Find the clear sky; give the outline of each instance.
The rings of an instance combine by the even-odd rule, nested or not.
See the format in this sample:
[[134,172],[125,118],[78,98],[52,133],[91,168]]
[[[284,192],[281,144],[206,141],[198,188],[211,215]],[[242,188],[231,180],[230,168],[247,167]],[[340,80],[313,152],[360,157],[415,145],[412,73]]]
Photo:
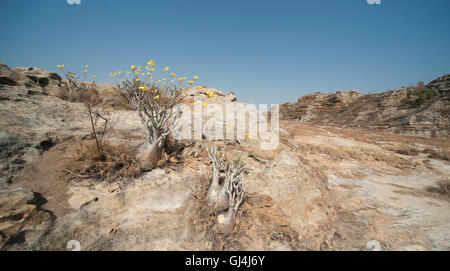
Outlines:
[[373,93],[423,81],[427,82],[450,72],[450,0],[381,0],[381,5],[369,5],[366,0],[297,0],[293,1],[275,0],[270,1],[258,0],[169,0],[162,1],[142,0],[81,0],[81,5],[69,5],[66,0],[0,0],[0,60],[10,66],[34,66],[57,71],[56,64],[64,64],[73,70],[78,70],[88,63],[90,67],[90,72],[95,73],[99,82],[105,83],[111,71],[128,69],[131,64],[140,65],[153,58],[158,66],[168,66],[176,73],[189,78],[195,75],[200,77],[199,84],[211,86],[220,90],[234,92],[240,101],[255,103],[282,103],[296,100],[300,96],[318,91],[325,92],[334,92],[339,89],[358,90],[363,93]]

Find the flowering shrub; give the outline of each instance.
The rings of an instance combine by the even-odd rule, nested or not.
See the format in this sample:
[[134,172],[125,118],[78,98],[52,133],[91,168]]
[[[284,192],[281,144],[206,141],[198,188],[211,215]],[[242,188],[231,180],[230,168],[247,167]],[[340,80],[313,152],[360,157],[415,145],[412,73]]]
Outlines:
[[[67,89],[62,98],[69,101],[74,102],[83,102],[92,105],[98,104],[100,102],[99,95],[95,87],[95,82],[87,82],[88,76],[88,65],[85,65],[83,72],[79,75],[73,72],[65,70],[65,64],[56,66],[63,72],[63,76],[66,80]],[[95,79],[97,75],[90,76]]]
[[[85,65],[85,69],[82,75],[77,75],[73,72],[68,71],[64,70],[65,66],[64,64],[56,66],[63,72],[64,77],[67,81],[67,88],[68,90],[64,98],[72,102],[83,102],[87,106],[87,110],[90,120],[92,132],[92,136],[95,141],[97,149],[97,154],[100,155],[102,154],[101,145],[97,136],[97,132],[95,127],[95,123],[100,118],[105,121],[104,127],[102,135],[103,136],[105,131],[108,120],[102,116],[98,110],[93,108],[101,102],[101,100],[97,91],[95,88],[95,82],[87,82],[88,69],[88,65]],[[92,75],[91,78],[96,78],[96,75]]]
[[[170,120],[176,121],[182,112],[174,107],[178,101],[179,93],[185,89],[186,77],[179,77],[174,73],[169,73],[170,68],[166,67],[155,76],[155,64],[153,60],[149,60],[144,67],[132,65],[130,71],[124,72],[121,70],[109,74],[117,82],[117,87],[133,109],[137,111],[142,124],[145,128],[147,138],[147,142],[138,150],[138,159],[146,165],[150,166],[154,166],[161,157],[162,153],[162,148],[168,135],[171,133],[175,126],[169,123]],[[192,80],[187,82],[188,85],[193,85],[198,76]]]

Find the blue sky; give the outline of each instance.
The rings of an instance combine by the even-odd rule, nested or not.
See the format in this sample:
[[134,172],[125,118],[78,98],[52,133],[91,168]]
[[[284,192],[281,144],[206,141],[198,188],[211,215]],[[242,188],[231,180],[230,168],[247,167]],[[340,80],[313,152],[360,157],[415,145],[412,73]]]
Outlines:
[[81,5],[70,5],[64,0],[0,0],[0,60],[10,66],[35,66],[57,71],[56,65],[63,63],[73,70],[80,70],[85,64],[89,64],[91,72],[97,74],[99,83],[108,80],[110,71],[129,68],[131,64],[140,65],[153,58],[158,66],[169,66],[175,73],[188,77],[199,75],[199,84],[211,86],[224,91],[234,91],[240,101],[255,103],[282,103],[296,100],[300,96],[318,91],[331,92],[341,89],[356,89],[363,93],[375,93],[422,81],[427,82],[450,71],[450,0],[382,0],[381,5],[368,5],[366,0],[298,0],[294,1],[234,0],[169,1],[133,0],[82,0]]

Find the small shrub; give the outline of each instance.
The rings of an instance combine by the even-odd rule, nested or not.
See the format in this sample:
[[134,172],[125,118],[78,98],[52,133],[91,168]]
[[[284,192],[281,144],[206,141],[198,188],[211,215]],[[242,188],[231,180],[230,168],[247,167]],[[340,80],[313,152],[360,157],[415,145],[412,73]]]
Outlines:
[[[58,67],[61,71],[65,80],[65,88],[63,88],[62,99],[72,102],[82,102],[86,104],[90,104],[92,106],[99,104],[101,101],[100,96],[98,92],[95,87],[96,86],[95,82],[87,82],[88,75],[87,64],[84,72],[80,73],[82,75],[78,75],[75,73],[64,69],[65,65],[58,65]],[[91,77],[96,78],[96,76],[94,75]]]
[[422,105],[426,103],[429,100],[435,97],[436,96],[436,92],[424,86],[418,86],[414,93],[417,98],[416,102],[418,105]]

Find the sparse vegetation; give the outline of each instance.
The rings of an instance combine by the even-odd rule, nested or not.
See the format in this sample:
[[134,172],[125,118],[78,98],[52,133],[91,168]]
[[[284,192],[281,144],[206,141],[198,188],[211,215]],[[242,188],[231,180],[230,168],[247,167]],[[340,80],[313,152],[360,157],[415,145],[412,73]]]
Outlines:
[[407,146],[400,146],[396,147],[386,147],[385,149],[392,151],[398,154],[405,155],[415,156],[419,153],[415,148]]
[[435,91],[428,88],[422,84],[423,85],[418,84],[414,93],[414,94],[417,98],[416,102],[418,105],[422,105],[426,103],[428,101],[436,96],[436,92]]
[[[76,74],[72,72],[64,71],[64,65],[57,65],[62,71],[66,79],[67,83],[67,90],[68,90],[65,94],[64,98],[71,102],[81,102],[85,104],[87,108],[87,112],[90,120],[92,132],[92,136],[96,144],[97,150],[98,155],[101,155],[101,148],[99,140],[97,137],[97,133],[95,123],[100,119],[104,120],[104,128],[102,133],[102,137],[103,137],[108,121],[99,111],[96,107],[101,101],[99,94],[95,87],[95,83],[88,82],[86,81],[88,72],[88,65],[85,66],[86,69],[82,76]],[[93,77],[96,78],[95,74]]]
[[[95,105],[101,102],[100,96],[96,88],[95,82],[87,82],[88,76],[88,65],[85,66],[86,70],[80,75],[70,71],[65,71],[65,65],[57,65],[63,74],[63,76],[66,80],[65,85],[61,90],[63,91],[62,96],[63,99],[72,102],[82,102],[86,104]],[[92,78],[97,78],[94,74]]]
[[429,186],[427,189],[428,192],[431,192],[439,194],[447,197],[450,198],[450,179],[442,179],[435,184],[438,186]]
[[75,161],[66,171],[71,177],[80,178],[90,178],[107,181],[124,180],[139,176],[143,171],[134,154],[134,149],[124,145],[116,146],[104,141],[100,141],[100,152],[93,140],[80,146]]
[[450,161],[450,153],[449,151],[439,150],[428,148],[424,150],[424,154],[425,153],[429,154],[428,158],[444,160],[446,161]]

